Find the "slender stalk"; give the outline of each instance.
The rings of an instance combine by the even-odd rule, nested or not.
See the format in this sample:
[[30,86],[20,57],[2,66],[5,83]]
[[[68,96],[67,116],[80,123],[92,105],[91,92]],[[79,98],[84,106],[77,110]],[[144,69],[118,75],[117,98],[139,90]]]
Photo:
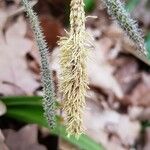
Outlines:
[[41,30],[39,21],[38,20],[36,13],[33,10],[28,0],[22,0],[22,4],[24,5],[26,11],[30,22],[36,39],[37,45],[38,43],[40,57],[41,59],[41,72],[43,87],[44,98],[43,99],[43,107],[45,112],[45,116],[48,121],[49,124],[51,128],[54,128],[55,126],[55,119],[56,121],[55,114],[56,104],[52,80],[52,77],[51,72],[49,68],[48,54],[48,50],[46,41],[44,40],[44,36]]

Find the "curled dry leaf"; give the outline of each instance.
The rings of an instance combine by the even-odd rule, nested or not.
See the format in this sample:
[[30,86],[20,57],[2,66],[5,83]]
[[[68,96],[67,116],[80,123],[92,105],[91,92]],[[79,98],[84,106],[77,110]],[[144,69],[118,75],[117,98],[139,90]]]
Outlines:
[[4,115],[6,113],[7,109],[5,104],[1,101],[0,102],[0,116]]
[[134,145],[135,141],[137,140],[140,133],[140,128],[141,130],[140,124],[138,121],[130,120],[129,116],[124,114],[121,114],[115,111],[110,109],[106,109],[104,110],[99,107],[92,99],[88,99],[87,102],[87,108],[84,113],[84,124],[86,128],[86,133],[98,142],[103,144],[106,149],[111,150],[126,150],[126,147],[131,147],[129,146]]
[[[118,98],[122,98],[123,97],[123,93],[119,84],[115,78],[113,74],[114,69],[113,66],[110,65],[107,60],[106,53],[110,47],[110,43],[109,39],[105,38],[107,39],[103,39],[98,43],[95,42],[95,47],[90,54],[91,55],[89,59],[88,66],[89,83],[97,87],[103,88],[109,90],[111,90]],[[104,42],[105,44],[105,45],[103,44]]]
[[148,27],[150,24],[150,4],[149,0],[142,0],[140,1],[139,2],[139,3],[135,9],[134,8],[133,14],[134,16],[144,23],[144,25]]
[[0,79],[0,93],[4,94],[5,95],[13,95],[28,94],[28,95],[32,94],[35,89],[39,86],[39,84],[34,78],[31,72],[28,70],[27,65],[25,58],[26,53],[30,51],[33,43],[25,37],[26,31],[26,24],[23,18],[24,17],[21,17],[7,29],[5,36],[1,34],[0,37],[1,42],[0,49],[0,54],[1,52],[0,59],[0,72],[1,70]]
[[5,138],[0,128],[0,150],[9,150],[5,143],[4,142]]
[[[128,104],[138,106],[146,107],[150,107],[150,90],[149,85],[148,87],[146,82],[146,84],[143,82],[139,82],[137,86],[132,90],[132,92],[125,97],[128,101]],[[124,100],[125,102],[125,99]]]
[[4,133],[6,140],[5,140],[7,145],[8,145],[11,150],[46,150],[46,149],[42,144],[41,146],[38,142],[38,127],[35,125],[26,125],[26,126],[22,128],[18,131],[15,131],[11,129],[8,129],[4,130]]
[[[2,9],[0,9],[0,23],[1,21],[0,26],[0,30],[1,33],[1,29],[2,30],[6,22],[7,18],[7,13]],[[1,37],[2,32],[1,34],[0,32],[0,35]]]
[[122,89],[125,94],[130,93],[132,90],[136,85],[139,81],[141,76],[138,70],[138,64],[134,58],[133,60],[133,57],[128,56],[124,57],[126,56],[122,57],[121,57],[116,60],[118,61],[117,68],[118,68],[115,73],[115,75],[117,79],[120,84]]

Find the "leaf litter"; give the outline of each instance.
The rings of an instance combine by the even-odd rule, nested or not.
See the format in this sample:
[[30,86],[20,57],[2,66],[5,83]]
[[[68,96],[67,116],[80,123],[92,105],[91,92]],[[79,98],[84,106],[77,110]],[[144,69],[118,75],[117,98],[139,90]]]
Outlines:
[[[87,22],[87,31],[93,35],[95,47],[91,50],[88,63],[89,89],[87,93],[87,101],[86,108],[83,115],[84,121],[84,125],[86,129],[86,134],[102,145],[108,150],[146,150],[150,149],[149,141],[150,142],[149,134],[150,136],[149,128],[146,129],[144,133],[141,133],[142,127],[140,122],[150,120],[150,93],[149,95],[150,88],[150,78],[149,71],[146,70],[147,65],[142,62],[135,57],[130,55],[127,51],[134,49],[134,48],[128,39],[124,35],[122,31],[108,16],[105,10],[97,7],[93,13],[93,15],[97,15],[100,19],[89,19]],[[0,31],[0,91],[1,95],[33,95],[37,89],[41,86],[40,79],[39,58],[36,44],[33,39],[33,35],[23,16],[21,14],[15,18],[15,22],[11,20],[11,25],[8,25],[5,31],[5,35],[3,32],[7,22],[7,15],[5,10],[0,9],[0,18],[1,22]],[[59,84],[60,67],[59,64],[59,48],[56,43],[56,35],[64,34],[61,25],[58,25],[58,29],[51,35],[54,35],[54,41],[50,35],[51,33],[47,26],[51,24],[49,18],[42,17],[40,21],[44,20],[42,27],[43,26],[47,41],[54,49],[50,50],[50,61],[54,75],[54,84]],[[21,137],[30,125],[28,125],[17,131],[10,129],[6,129],[4,133],[6,144],[12,147],[14,143],[12,143],[14,136],[16,139]],[[61,141],[60,149],[64,147],[67,149],[66,142]],[[34,137],[31,141],[33,140],[34,145],[39,146],[38,141],[34,141],[38,137]],[[21,140],[24,144],[24,148],[27,148],[26,141],[26,137]],[[36,133],[38,127],[32,126],[30,132],[33,129]],[[144,139],[141,140],[142,134],[144,134]],[[58,92],[57,86],[55,86],[57,91]],[[147,22],[145,22],[146,26],[147,28]]]

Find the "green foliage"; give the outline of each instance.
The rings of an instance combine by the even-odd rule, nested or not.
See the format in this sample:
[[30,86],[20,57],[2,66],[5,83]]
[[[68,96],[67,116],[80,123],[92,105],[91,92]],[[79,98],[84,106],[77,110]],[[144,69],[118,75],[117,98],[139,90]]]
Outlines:
[[150,121],[144,121],[143,120],[142,125],[143,131],[145,128],[149,128],[150,126]]
[[[41,126],[47,127],[49,128],[47,123],[45,119],[43,117],[42,101],[42,97],[33,96],[31,97],[25,97],[21,96],[19,97],[2,97],[1,99],[6,105],[8,110],[6,116],[17,120],[22,121],[26,123],[35,123]],[[67,134],[64,127],[58,124],[57,125],[55,129],[50,129],[50,133],[60,136],[60,137],[76,146],[80,149],[85,150],[104,150],[104,148],[99,144],[98,144],[92,140],[92,139],[85,135],[81,135],[79,139],[77,140],[75,137],[71,136],[68,139]]]
[[95,1],[93,0],[84,0],[85,6],[85,11],[88,12],[92,11],[94,9],[95,5]]
[[29,20],[31,24],[35,37],[39,48],[39,52],[41,59],[41,71],[43,87],[44,98],[43,101],[43,107],[45,111],[44,113],[46,118],[47,118],[49,124],[51,128],[54,128],[55,126],[56,119],[55,115],[56,107],[56,100],[54,94],[53,86],[52,81],[52,77],[51,72],[49,68],[48,53],[47,43],[45,42],[43,33],[42,32],[40,26],[40,22],[39,24],[38,18],[36,14],[33,10],[28,0],[22,0],[22,4],[23,4],[28,15]]

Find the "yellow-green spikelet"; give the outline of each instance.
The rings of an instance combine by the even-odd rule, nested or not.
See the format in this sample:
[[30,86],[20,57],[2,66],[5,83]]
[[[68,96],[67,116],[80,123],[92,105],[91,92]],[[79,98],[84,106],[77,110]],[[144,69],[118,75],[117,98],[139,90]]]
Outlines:
[[61,37],[59,43],[61,52],[60,53],[61,76],[60,83],[60,88],[63,94],[63,110],[65,111],[66,117],[66,124],[68,135],[74,135],[78,136],[83,132],[82,119],[82,114],[84,109],[85,103],[85,99],[86,91],[88,87],[87,66],[86,67],[88,53],[88,49],[85,45],[87,36],[85,28],[85,19],[84,4],[83,0],[71,0],[71,4],[70,5],[71,9],[70,16],[70,31],[67,36],[68,37]]

